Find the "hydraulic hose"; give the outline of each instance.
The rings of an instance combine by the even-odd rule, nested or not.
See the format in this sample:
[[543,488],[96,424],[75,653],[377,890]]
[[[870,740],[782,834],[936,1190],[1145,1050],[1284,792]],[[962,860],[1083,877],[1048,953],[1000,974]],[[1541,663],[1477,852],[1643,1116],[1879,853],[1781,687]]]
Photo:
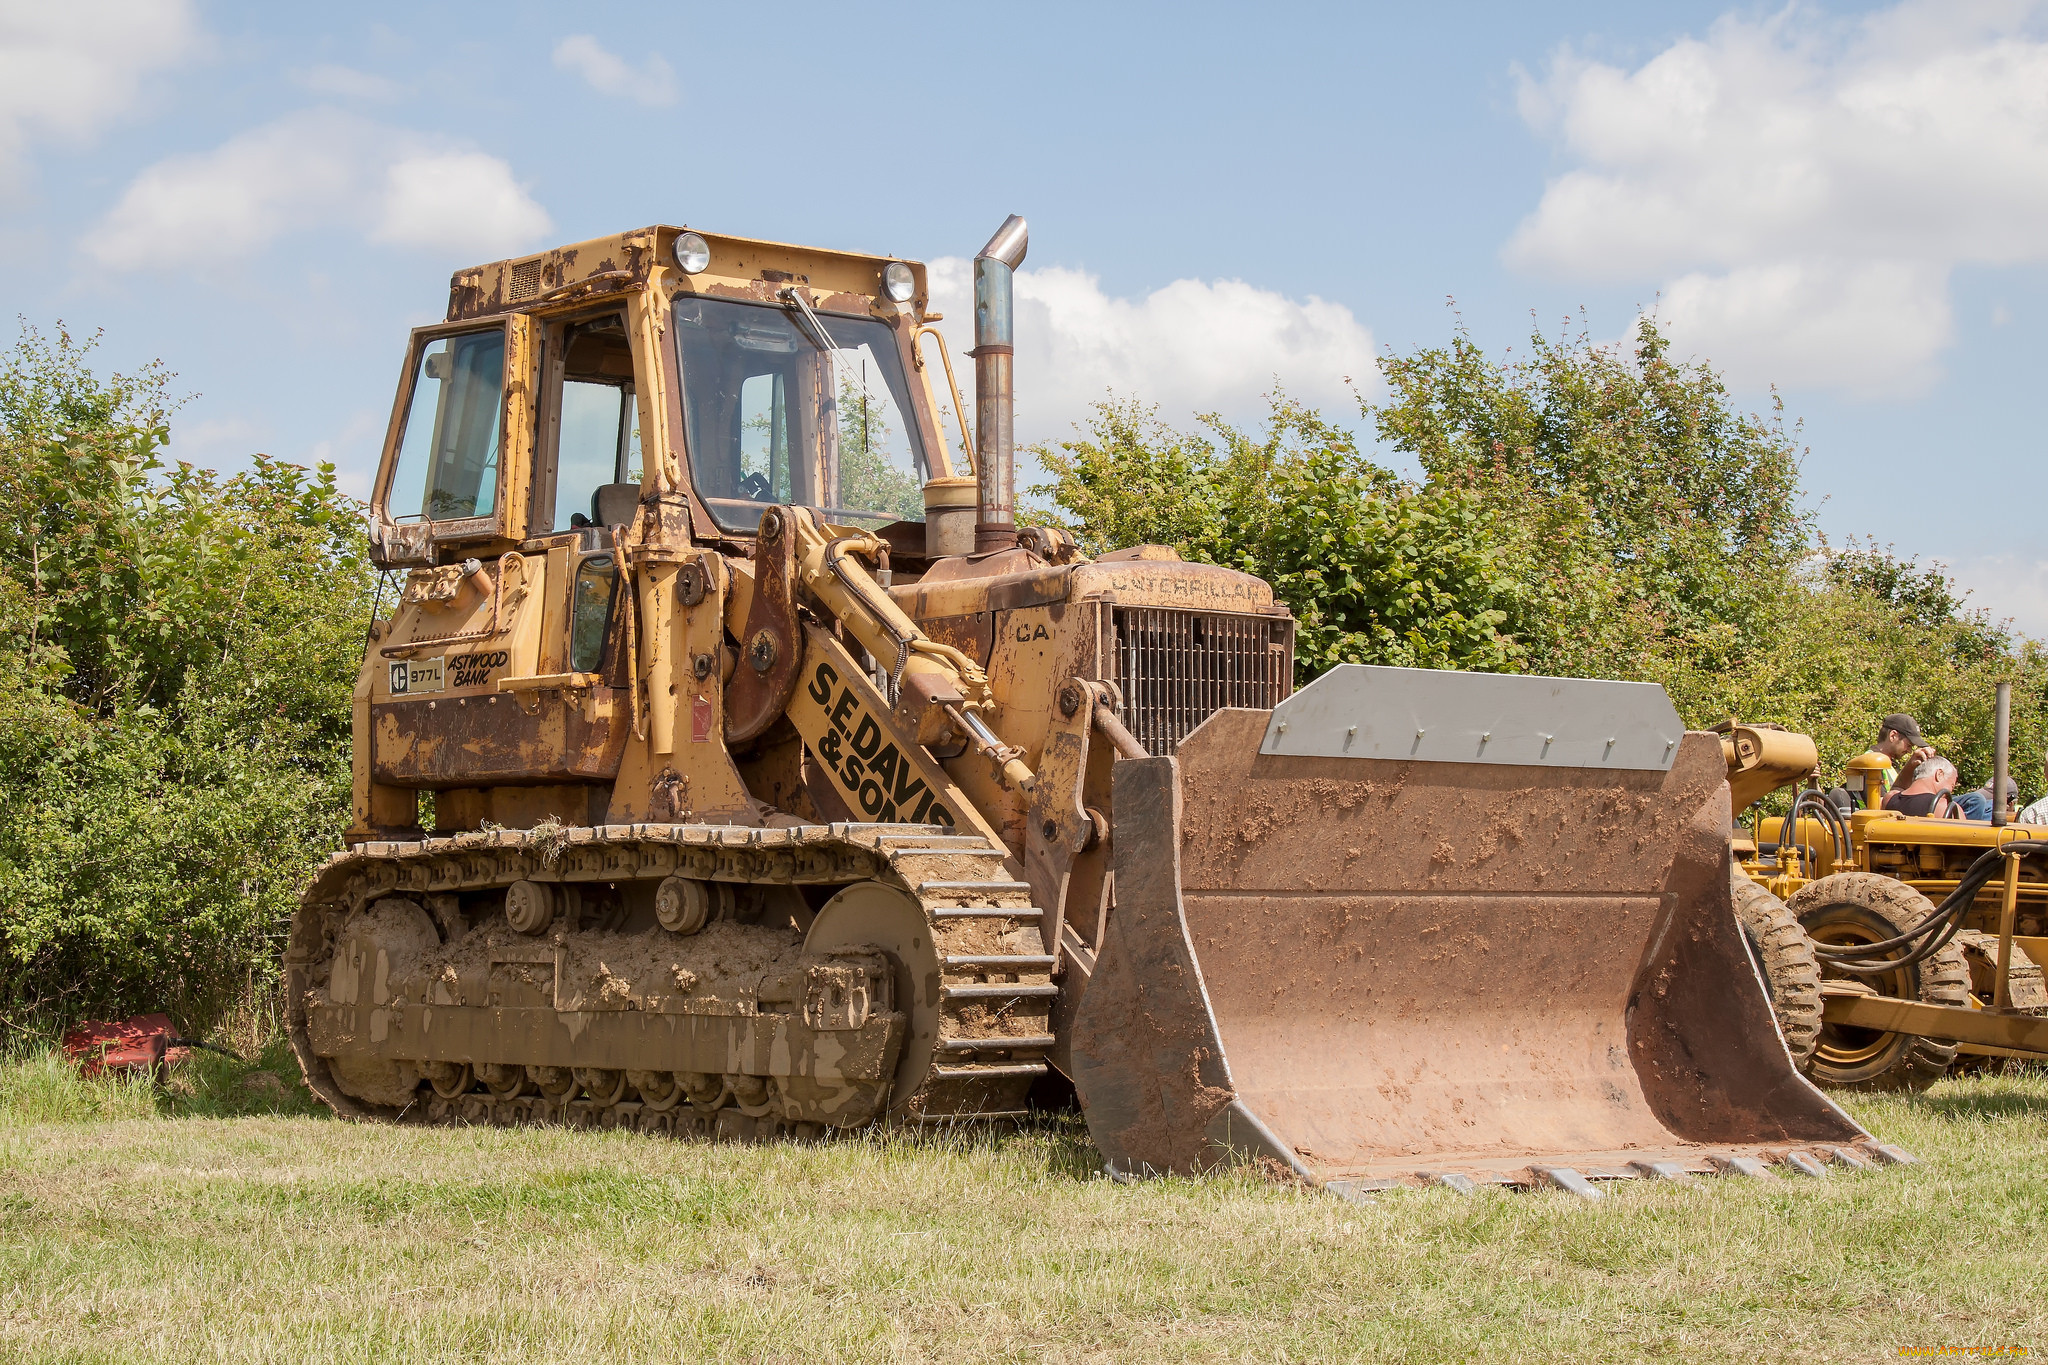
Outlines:
[[[2038,841],[2016,841],[1986,851],[1969,866],[1956,886],[1935,911],[1903,934],[1880,942],[1839,949],[1815,945],[1815,954],[1824,964],[1853,975],[1878,976],[1921,962],[1949,944],[1960,930],[1965,914],[2006,856],[2027,857],[2048,854],[2048,840]],[[1881,958],[1876,955],[1903,948],[1925,939],[1903,958]]]

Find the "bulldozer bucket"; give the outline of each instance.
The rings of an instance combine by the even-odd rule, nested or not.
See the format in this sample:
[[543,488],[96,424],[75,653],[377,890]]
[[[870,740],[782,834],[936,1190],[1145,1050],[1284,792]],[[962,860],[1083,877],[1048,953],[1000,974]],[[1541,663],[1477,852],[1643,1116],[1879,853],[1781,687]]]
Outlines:
[[1276,1162],[1311,1182],[1351,1191],[1414,1183],[1558,1184],[1590,1193],[1589,1179],[1787,1167],[1798,1172],[1896,1158],[1793,1069],[1730,905],[1726,766],[1717,736],[1687,732],[1656,685],[1344,666],[1269,711],[1219,710],[1166,758],[1121,760],[1113,773],[1115,902],[1073,1029],[1073,1075],[1097,1143],[1118,1173],[1191,1172],[1247,1156]]

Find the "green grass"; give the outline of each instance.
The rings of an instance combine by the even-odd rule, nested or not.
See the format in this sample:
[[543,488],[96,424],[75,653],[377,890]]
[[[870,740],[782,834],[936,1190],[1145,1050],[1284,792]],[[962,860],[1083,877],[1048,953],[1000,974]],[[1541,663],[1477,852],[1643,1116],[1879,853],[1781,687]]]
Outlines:
[[1063,1122],[1001,1136],[855,1140],[821,1147],[696,1145],[619,1134],[362,1127],[313,1116],[300,1089],[250,1091],[235,1064],[206,1058],[169,1094],[74,1079],[45,1058],[0,1065],[0,1357],[75,1361],[1314,1360],[1894,1360],[1902,1347],[2048,1345],[2048,1079],[2036,1076],[1948,1080],[1926,1095],[1856,1103],[1864,1123],[1923,1157],[1922,1167],[1826,1179],[1622,1186],[1599,1205],[1556,1194],[1410,1192],[1360,1206],[1242,1175],[1121,1185],[1102,1179],[1081,1127]]

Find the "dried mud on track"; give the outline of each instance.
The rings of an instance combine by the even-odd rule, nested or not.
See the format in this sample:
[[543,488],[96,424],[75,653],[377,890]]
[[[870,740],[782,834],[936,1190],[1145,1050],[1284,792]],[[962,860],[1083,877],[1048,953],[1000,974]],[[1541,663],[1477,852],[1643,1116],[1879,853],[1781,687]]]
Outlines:
[[583,1131],[382,1128],[316,1119],[161,1120],[21,1126],[0,1110],[0,1356],[8,1359],[308,1361],[1039,1360],[1895,1360],[1900,1347],[2048,1345],[2048,1311],[2036,1288],[2048,1243],[2048,1193],[2038,1169],[2048,1126],[2048,1080],[1991,1078],[1945,1082],[1924,1097],[1857,1102],[1859,1118],[1928,1159],[1924,1167],[1795,1183],[1787,1180],[1627,1186],[1596,1206],[1559,1195],[1404,1193],[1362,1207],[1245,1175],[1124,1185],[1103,1179],[1079,1126],[1060,1122],[1006,1135],[848,1141],[819,1147],[707,1145]]

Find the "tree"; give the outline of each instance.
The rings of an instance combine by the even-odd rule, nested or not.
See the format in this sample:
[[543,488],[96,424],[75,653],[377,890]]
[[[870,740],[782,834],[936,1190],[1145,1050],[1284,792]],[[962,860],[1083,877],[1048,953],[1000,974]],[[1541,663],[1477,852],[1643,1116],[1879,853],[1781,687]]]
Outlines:
[[350,703],[373,584],[357,506],[337,491],[331,466],[313,472],[257,456],[250,471],[227,477],[159,461],[172,410],[162,366],[102,379],[91,370],[92,342],[28,331],[0,362],[0,632],[12,646],[0,674],[0,1009],[19,1014],[174,1008],[195,1029],[274,980],[277,941],[305,877],[337,840],[348,809]]

